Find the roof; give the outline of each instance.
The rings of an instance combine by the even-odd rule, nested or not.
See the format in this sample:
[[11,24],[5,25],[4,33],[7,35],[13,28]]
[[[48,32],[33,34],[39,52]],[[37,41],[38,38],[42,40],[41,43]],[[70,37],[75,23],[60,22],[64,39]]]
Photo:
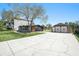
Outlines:
[[34,25],[32,26],[43,27],[42,25],[41,25]]
[[55,25],[52,27],[61,26],[66,26],[68,25],[61,23],[59,23]]
[[27,20],[20,18],[15,18],[13,19],[20,20],[27,21]]

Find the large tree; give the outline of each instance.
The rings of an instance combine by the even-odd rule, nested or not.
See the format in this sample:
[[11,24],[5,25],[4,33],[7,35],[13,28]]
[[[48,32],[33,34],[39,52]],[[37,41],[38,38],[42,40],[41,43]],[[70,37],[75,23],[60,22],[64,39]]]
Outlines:
[[[18,4],[17,7],[14,8],[16,13],[17,14],[26,18],[24,19],[27,20],[29,27],[30,25],[30,30],[31,32],[31,27],[33,22],[36,18],[43,18],[43,17],[45,14],[44,10],[45,11],[43,7],[42,6],[34,5],[27,4],[21,5]],[[42,20],[43,20],[44,19],[42,19]]]

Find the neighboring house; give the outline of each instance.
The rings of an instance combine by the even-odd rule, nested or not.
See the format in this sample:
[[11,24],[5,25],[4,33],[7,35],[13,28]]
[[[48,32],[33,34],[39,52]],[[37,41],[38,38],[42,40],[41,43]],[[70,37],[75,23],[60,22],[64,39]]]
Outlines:
[[53,26],[53,32],[61,32],[64,33],[62,32],[66,33],[69,32],[69,28],[66,24],[60,23]]
[[45,28],[41,25],[33,25],[32,28],[33,33],[35,31],[43,31],[43,28]]

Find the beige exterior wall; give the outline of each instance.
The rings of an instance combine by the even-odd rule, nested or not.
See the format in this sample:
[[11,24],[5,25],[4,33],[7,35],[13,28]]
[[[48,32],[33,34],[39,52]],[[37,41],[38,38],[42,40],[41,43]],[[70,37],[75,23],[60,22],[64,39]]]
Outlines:
[[55,26],[57,27],[53,27],[53,32],[68,32],[67,26],[63,26],[59,27],[61,26]]
[[15,18],[14,23],[14,30],[18,30],[19,28],[19,26],[26,25],[28,25],[28,22],[24,20],[16,20]]
[[62,26],[61,28],[61,32],[68,32],[67,26]]
[[55,32],[60,32],[60,27],[58,26],[56,27],[54,27],[53,30]]

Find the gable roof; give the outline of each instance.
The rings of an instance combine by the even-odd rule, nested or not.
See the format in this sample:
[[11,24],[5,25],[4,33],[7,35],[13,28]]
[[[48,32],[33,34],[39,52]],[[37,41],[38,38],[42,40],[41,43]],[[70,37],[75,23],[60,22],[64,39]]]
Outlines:
[[55,25],[52,27],[61,26],[66,26],[68,25],[61,23],[59,23]]

